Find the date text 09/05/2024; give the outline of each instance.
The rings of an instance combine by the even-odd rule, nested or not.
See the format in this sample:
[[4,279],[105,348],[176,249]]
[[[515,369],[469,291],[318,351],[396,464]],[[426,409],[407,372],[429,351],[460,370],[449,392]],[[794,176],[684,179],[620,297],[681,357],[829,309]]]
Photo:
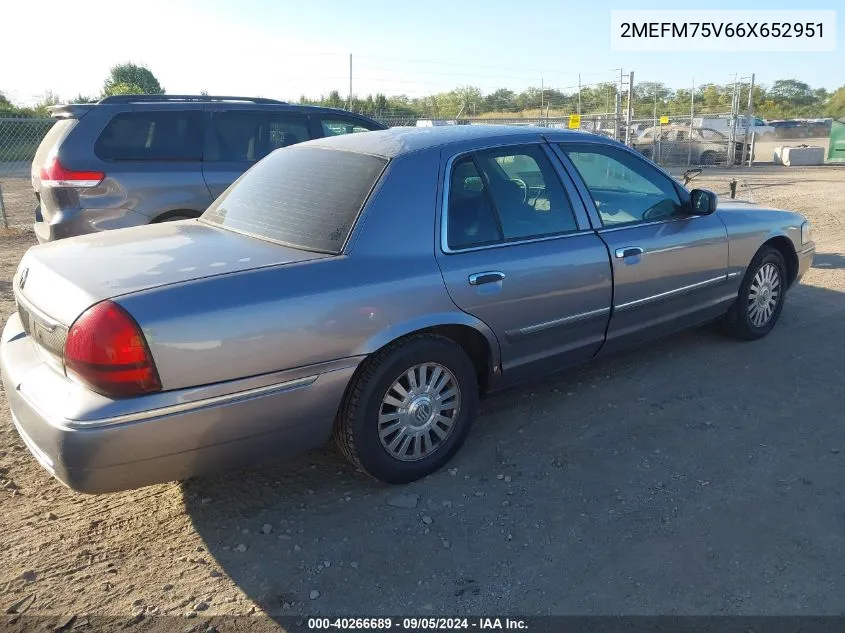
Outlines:
[[400,618],[307,618],[307,626],[308,630],[384,630],[397,629],[413,631],[426,630],[527,630],[527,625],[524,620],[511,618],[485,617],[466,618],[462,617],[449,618],[437,617],[408,617]]

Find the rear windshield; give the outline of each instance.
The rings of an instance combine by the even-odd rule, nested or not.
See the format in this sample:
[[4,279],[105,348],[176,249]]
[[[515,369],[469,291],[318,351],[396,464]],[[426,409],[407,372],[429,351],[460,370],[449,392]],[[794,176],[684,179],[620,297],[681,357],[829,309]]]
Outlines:
[[340,252],[367,198],[387,164],[386,158],[345,151],[294,146],[275,151],[254,166],[208,208],[202,216],[204,221],[233,230],[305,250],[333,253]]
[[203,128],[202,112],[198,110],[150,110],[152,111],[126,112],[116,114],[108,123],[95,143],[95,153],[101,160],[114,160],[199,161],[202,156]]

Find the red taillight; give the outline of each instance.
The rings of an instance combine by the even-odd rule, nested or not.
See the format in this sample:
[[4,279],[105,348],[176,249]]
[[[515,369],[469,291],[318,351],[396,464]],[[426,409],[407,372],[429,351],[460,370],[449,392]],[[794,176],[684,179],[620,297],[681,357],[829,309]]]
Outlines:
[[79,317],[70,329],[66,340],[64,356],[66,370],[95,391],[108,396],[121,397],[134,396],[161,390],[161,384],[143,334],[136,322],[123,308],[109,301],[105,301],[90,308]]
[[105,176],[104,172],[92,171],[77,171],[66,169],[60,162],[56,156],[50,156],[40,171],[40,179],[42,187],[76,187],[83,188],[94,187],[101,183]]

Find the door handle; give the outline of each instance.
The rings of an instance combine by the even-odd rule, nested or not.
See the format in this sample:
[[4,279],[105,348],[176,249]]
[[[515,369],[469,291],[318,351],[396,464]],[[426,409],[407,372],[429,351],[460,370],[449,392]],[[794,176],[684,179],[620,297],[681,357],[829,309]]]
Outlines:
[[640,247],[627,247],[623,248],[617,248],[615,251],[615,258],[624,258],[631,257],[643,254],[644,250]]
[[498,271],[489,271],[485,272],[481,272],[469,275],[468,280],[469,284],[474,286],[501,281],[505,278],[505,273]]

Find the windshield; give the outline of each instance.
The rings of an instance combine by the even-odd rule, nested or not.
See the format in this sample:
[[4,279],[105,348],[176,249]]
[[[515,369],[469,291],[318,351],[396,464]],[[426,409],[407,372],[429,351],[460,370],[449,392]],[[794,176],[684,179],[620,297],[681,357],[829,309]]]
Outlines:
[[699,132],[701,137],[706,140],[713,141],[721,141],[727,138],[721,133],[715,130],[707,128],[703,128],[699,130]]
[[304,250],[334,253],[340,252],[366,200],[387,164],[387,159],[370,155],[329,149],[293,146],[275,151],[251,168],[209,207],[201,217],[203,221],[232,230]]

